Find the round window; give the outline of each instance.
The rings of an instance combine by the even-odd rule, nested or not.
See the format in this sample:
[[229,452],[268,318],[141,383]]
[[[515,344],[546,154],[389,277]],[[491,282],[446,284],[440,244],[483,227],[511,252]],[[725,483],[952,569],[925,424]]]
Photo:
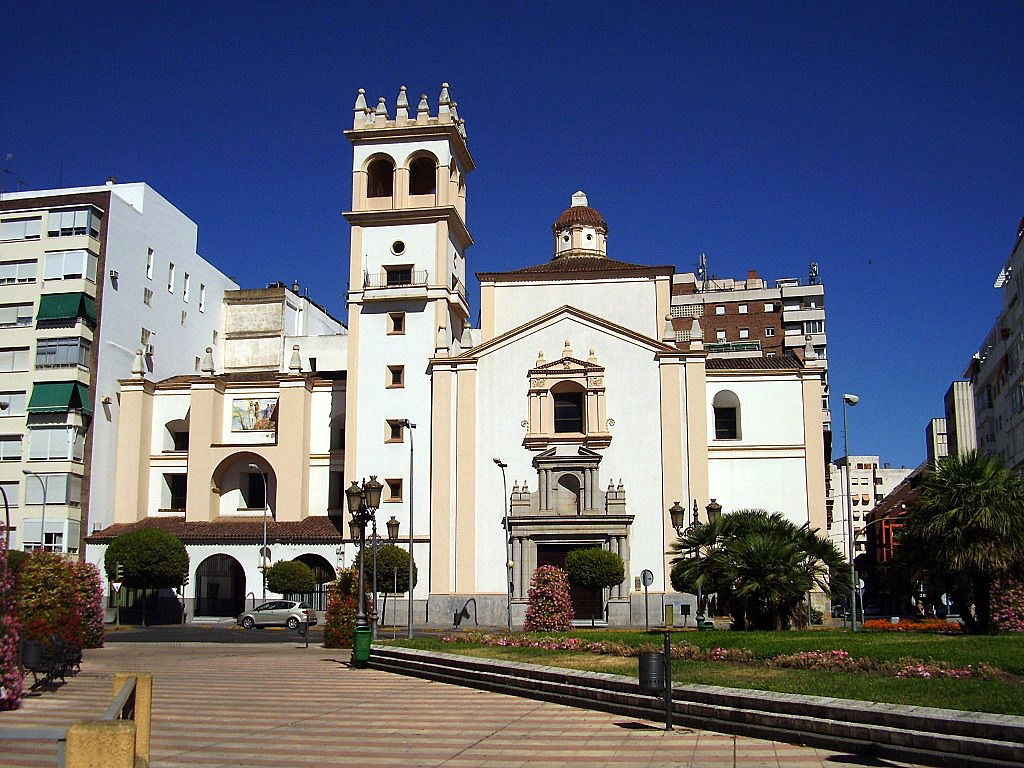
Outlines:
[[587,240],[590,241],[594,240],[593,239],[593,236],[590,234],[587,235]]
[[400,240],[393,242],[391,248],[392,252],[397,255],[401,255],[405,251],[406,247],[404,242]]
[[570,238],[571,237],[567,234],[563,235],[563,241],[565,242],[569,242]]

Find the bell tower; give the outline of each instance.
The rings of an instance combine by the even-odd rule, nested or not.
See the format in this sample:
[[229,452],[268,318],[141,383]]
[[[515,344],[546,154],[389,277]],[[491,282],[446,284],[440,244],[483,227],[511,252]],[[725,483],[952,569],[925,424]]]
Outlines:
[[[473,242],[466,224],[466,176],[475,166],[467,145],[466,128],[446,83],[442,84],[434,115],[425,93],[412,108],[404,85],[400,88],[392,113],[384,97],[369,106],[362,88],[357,92],[352,129],[343,132],[353,147],[351,209],[343,213],[351,226],[345,454],[345,483],[372,474],[386,480],[380,516],[393,515],[401,522],[400,537],[408,536],[410,480],[416,489],[413,532],[425,541],[429,530],[429,465],[431,386],[427,368],[429,358],[458,353],[470,314],[466,289],[466,251]],[[428,562],[425,542],[414,557],[424,568]],[[419,446],[410,478],[410,439]],[[418,425],[413,435],[404,420]]]

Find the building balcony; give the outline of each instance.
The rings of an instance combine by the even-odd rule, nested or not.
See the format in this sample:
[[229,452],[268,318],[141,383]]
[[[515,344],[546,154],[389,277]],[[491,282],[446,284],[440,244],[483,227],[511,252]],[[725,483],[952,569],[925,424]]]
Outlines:
[[825,320],[825,310],[821,307],[815,308],[784,309],[782,315],[782,319],[783,323],[813,321]]
[[713,342],[705,344],[705,351],[709,353],[759,352],[762,350],[760,341],[738,341],[734,342]]

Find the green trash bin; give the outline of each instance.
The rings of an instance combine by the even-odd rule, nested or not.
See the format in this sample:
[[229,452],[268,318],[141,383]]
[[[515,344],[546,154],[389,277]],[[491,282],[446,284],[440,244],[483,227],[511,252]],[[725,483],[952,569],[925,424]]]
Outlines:
[[353,645],[351,666],[358,668],[366,668],[368,665],[372,635],[372,630],[368,627],[356,627]]

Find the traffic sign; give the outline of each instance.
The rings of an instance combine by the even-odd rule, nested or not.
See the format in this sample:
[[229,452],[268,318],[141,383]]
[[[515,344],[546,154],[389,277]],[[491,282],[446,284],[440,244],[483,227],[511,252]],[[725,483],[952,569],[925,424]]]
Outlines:
[[110,583],[114,593],[117,594],[122,586],[122,581],[114,581]]
[[647,569],[644,569],[641,574],[642,583],[645,587],[651,585],[654,580],[654,576],[653,572]]

